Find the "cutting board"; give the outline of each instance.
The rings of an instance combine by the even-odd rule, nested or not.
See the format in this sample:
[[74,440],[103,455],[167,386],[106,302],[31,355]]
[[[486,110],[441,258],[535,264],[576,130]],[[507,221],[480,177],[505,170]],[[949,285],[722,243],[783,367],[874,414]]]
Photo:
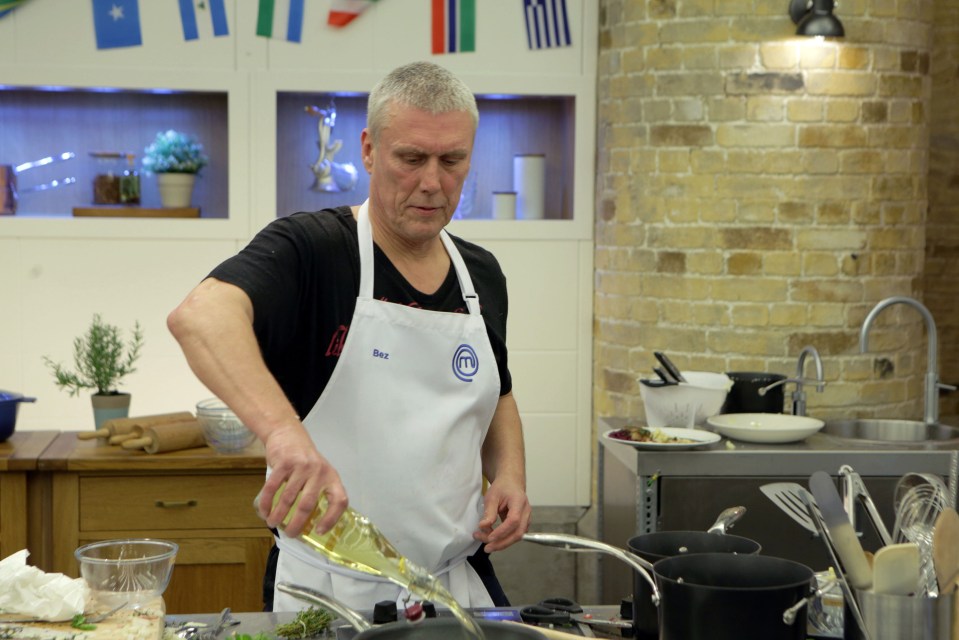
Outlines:
[[71,626],[70,622],[40,622],[20,623],[3,621],[23,617],[13,614],[0,614],[0,637],[13,630],[13,637],[25,640],[161,640],[163,636],[164,616],[161,612],[154,611],[123,609],[95,625],[95,629],[88,631],[82,631]]

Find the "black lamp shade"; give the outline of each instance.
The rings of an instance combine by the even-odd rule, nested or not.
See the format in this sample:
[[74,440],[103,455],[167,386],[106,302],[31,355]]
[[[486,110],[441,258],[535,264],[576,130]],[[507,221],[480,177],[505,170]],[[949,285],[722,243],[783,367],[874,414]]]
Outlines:
[[798,25],[796,34],[801,36],[820,37],[841,37],[845,36],[843,25],[833,14],[834,0],[812,0],[812,7],[809,9],[809,0],[790,0],[789,12],[794,22]]

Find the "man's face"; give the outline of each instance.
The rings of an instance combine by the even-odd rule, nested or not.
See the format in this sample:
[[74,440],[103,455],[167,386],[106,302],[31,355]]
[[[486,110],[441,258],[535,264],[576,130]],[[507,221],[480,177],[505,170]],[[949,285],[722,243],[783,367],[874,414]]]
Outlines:
[[469,169],[475,131],[469,113],[459,111],[433,115],[425,111],[394,104],[390,109],[390,115],[375,144],[365,128],[361,139],[364,165],[370,174],[371,213],[381,225],[381,229],[405,243],[418,244],[435,238],[443,227],[450,221],[457,206],[463,185]]

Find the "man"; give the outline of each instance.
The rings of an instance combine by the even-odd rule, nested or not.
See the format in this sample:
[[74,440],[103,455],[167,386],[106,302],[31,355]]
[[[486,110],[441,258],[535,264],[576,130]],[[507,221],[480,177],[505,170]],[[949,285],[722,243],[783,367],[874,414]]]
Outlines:
[[[216,268],[170,315],[167,323],[196,375],[263,441],[269,470],[257,508],[274,529],[290,511],[298,494],[302,497],[287,527],[278,533],[276,579],[315,588],[356,609],[369,609],[377,601],[404,597],[396,585],[335,566],[295,539],[322,493],[330,504],[315,530],[326,533],[348,504],[370,518],[404,555],[440,577],[461,606],[475,607],[506,604],[500,594],[494,602],[495,579],[483,553],[501,550],[520,540],[529,527],[522,429],[507,366],[505,331],[507,304],[505,279],[493,255],[444,231],[457,206],[469,166],[479,117],[474,97],[462,81],[433,63],[413,63],[394,70],[370,92],[367,126],[361,134],[362,160],[370,176],[370,198],[362,205],[292,215],[272,222],[242,251]],[[272,610],[297,610],[305,604],[277,591]],[[283,482],[285,486],[274,509],[272,500]],[[483,476],[490,484],[482,494]]]

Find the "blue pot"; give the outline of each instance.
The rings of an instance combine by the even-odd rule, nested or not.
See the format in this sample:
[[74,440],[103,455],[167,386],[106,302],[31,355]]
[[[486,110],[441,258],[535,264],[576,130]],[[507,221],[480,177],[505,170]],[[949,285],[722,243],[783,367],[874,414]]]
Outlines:
[[0,442],[6,441],[14,432],[17,414],[20,402],[35,402],[35,398],[26,397],[18,393],[0,390]]

